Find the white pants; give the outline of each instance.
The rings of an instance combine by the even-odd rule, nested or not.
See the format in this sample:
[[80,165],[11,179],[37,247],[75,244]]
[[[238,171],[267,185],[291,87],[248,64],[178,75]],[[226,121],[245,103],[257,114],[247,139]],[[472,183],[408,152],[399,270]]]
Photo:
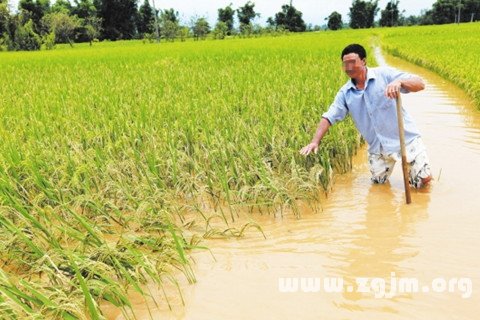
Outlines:
[[[428,158],[425,147],[420,137],[418,137],[406,146],[407,159],[409,170],[409,181],[412,186],[416,188],[422,187],[422,179],[431,175],[431,171]],[[396,161],[401,161],[401,155],[398,153],[393,153],[387,154],[383,153],[377,154],[373,154],[369,153],[369,158],[370,170],[372,175],[371,180],[375,183],[386,183],[392,172]]]

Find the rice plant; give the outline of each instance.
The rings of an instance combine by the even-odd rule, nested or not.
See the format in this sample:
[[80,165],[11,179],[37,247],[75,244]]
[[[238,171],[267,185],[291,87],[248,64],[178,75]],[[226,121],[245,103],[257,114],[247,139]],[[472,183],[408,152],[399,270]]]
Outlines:
[[478,51],[480,47],[480,39],[478,36],[480,29],[480,22],[468,23],[435,26],[409,27],[382,30],[382,45],[389,53],[434,71],[464,89],[473,99],[477,107],[480,109],[480,66],[476,61],[478,57]]
[[174,281],[181,274],[193,283],[195,279],[189,258],[189,250],[201,248],[201,237],[242,236],[248,229],[261,230],[254,222],[239,219],[240,212],[260,210],[277,211],[290,210],[299,216],[298,201],[318,201],[321,190],[327,190],[333,170],[346,171],[359,143],[358,135],[350,120],[335,126],[324,140],[320,154],[304,159],[297,151],[310,139],[321,116],[346,78],[340,67],[339,53],[346,43],[368,40],[368,32],[328,32],[272,38],[157,44],[145,44],[135,41],[110,43],[44,52],[0,53],[0,235],[0,312],[7,318],[33,318],[103,319],[99,303],[105,299],[130,314],[129,289],[148,297],[144,284],[150,280],[161,286],[167,281]]

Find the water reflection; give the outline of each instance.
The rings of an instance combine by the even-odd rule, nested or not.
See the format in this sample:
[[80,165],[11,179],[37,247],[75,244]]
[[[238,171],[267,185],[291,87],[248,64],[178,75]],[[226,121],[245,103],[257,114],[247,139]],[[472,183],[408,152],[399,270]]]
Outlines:
[[[418,247],[408,241],[409,237],[414,237],[416,232],[415,224],[418,220],[428,218],[429,193],[415,193],[415,204],[406,205],[403,198],[398,197],[399,193],[394,191],[392,185],[388,183],[384,185],[371,185],[365,199],[363,219],[357,221],[352,234],[352,244],[345,247],[343,259],[346,263],[340,270],[347,284],[356,287],[356,277],[381,278],[388,282],[392,275],[399,276],[408,275],[409,271],[402,268],[402,262],[418,253]],[[364,298],[368,299],[372,298],[372,293],[361,293],[354,289],[354,292],[345,292],[343,296],[346,300],[357,301]]]

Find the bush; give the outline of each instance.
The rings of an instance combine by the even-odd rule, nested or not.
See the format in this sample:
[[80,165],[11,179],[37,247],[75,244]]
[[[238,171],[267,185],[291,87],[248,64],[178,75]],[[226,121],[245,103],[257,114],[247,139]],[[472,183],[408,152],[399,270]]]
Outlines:
[[228,32],[228,27],[226,23],[222,21],[221,21],[217,23],[214,30],[213,31],[213,35],[214,39],[224,39]]
[[153,43],[155,41],[156,37],[154,34],[150,33],[144,33],[143,39],[143,43],[150,42],[148,43]]
[[14,45],[8,33],[4,33],[0,39],[0,51],[9,51],[14,50]]
[[55,34],[52,30],[52,32],[44,36],[43,41],[46,50],[51,50],[55,48]]
[[33,27],[33,22],[30,18],[26,24],[17,28],[15,32],[14,40],[17,50],[24,50],[28,51],[39,50],[41,46],[41,39],[38,34],[34,32]]

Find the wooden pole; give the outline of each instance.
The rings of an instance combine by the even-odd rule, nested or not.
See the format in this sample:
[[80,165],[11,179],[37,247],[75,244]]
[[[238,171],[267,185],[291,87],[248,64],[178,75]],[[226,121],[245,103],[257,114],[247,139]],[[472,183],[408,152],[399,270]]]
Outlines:
[[406,203],[409,204],[411,203],[411,198],[409,182],[408,173],[408,165],[406,157],[405,139],[404,128],[402,109],[401,93],[398,91],[396,100],[397,106],[397,113],[399,133],[400,143],[401,148],[402,166],[404,183],[405,191]]

